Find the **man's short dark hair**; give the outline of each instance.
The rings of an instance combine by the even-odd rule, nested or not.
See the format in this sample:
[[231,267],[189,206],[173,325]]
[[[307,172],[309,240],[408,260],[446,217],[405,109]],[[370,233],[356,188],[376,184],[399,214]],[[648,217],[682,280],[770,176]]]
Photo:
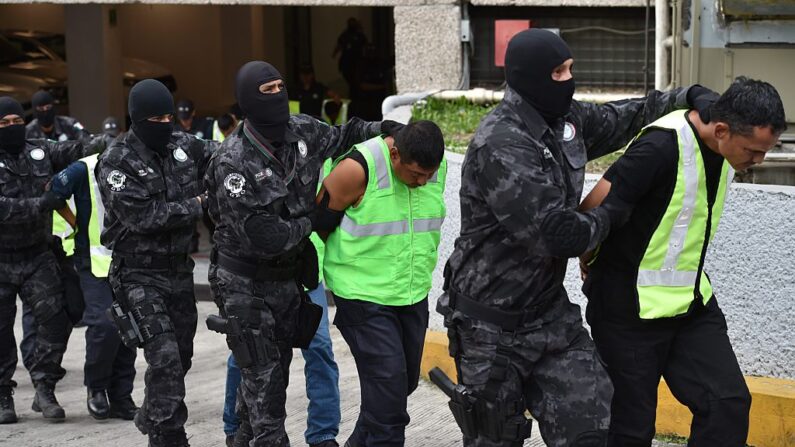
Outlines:
[[402,162],[407,164],[416,163],[424,169],[434,169],[438,167],[443,159],[445,147],[444,138],[440,128],[433,121],[419,120],[411,123],[404,127],[395,137],[395,144],[398,150]]
[[710,108],[710,122],[724,122],[729,126],[730,132],[745,136],[752,136],[755,127],[770,127],[773,134],[781,134],[787,127],[784,109],[780,96],[776,89],[770,83],[739,76]]
[[230,130],[230,129],[234,124],[234,117],[228,113],[221,115],[218,119],[218,125],[221,130],[225,132]]

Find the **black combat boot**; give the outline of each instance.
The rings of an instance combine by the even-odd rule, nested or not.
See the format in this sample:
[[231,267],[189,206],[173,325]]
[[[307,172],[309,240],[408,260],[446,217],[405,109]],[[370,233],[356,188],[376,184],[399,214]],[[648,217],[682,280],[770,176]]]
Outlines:
[[138,410],[138,408],[130,396],[123,397],[125,398],[110,401],[110,418],[116,418],[126,420],[133,420]]
[[162,431],[160,430],[149,432],[149,447],[189,447],[189,445],[184,428],[181,428],[176,430]]
[[16,423],[18,420],[15,410],[13,398],[13,388],[9,386],[0,386],[0,424],[5,424]]
[[35,385],[36,392],[32,406],[33,411],[42,413],[44,418],[58,420],[63,420],[65,417],[64,409],[61,407],[56,398],[54,392],[55,385],[43,382],[40,382]]

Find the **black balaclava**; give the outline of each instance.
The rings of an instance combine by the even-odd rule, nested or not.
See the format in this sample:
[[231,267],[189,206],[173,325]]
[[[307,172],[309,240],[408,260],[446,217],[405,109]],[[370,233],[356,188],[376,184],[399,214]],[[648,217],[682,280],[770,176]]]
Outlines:
[[[18,154],[24,150],[25,144],[26,129],[24,124],[13,124],[0,129],[0,149],[10,154]],[[24,110],[20,103],[7,95],[0,98],[0,118],[10,115],[17,115],[20,117],[24,117]]]
[[31,103],[34,108],[35,114],[39,124],[44,127],[50,127],[53,125],[56,114],[55,106],[46,111],[40,111],[35,109],[38,107],[48,105],[53,105],[55,101],[52,95],[46,91],[40,90],[35,93],[32,98]]
[[510,41],[507,48],[505,58],[505,72],[507,84],[540,113],[546,122],[551,123],[563,116],[569,111],[575,87],[574,78],[564,81],[556,81],[552,79],[552,73],[554,69],[572,56],[569,47],[559,36],[552,32],[541,29],[529,29],[516,34]]
[[115,138],[119,135],[121,130],[115,117],[110,116],[103,120],[102,125],[102,132],[107,135],[111,136]]
[[281,74],[271,65],[262,61],[254,61],[246,63],[238,72],[236,79],[236,98],[249,123],[263,136],[272,142],[283,142],[289,118],[289,103],[286,89],[274,94],[265,94],[260,92],[259,87],[268,82],[282,78]]
[[174,113],[174,106],[172,94],[165,85],[155,79],[145,79],[135,84],[129,93],[128,110],[132,122],[131,130],[147,147],[162,155],[166,155],[166,147],[173,131],[173,122],[157,122],[149,121],[148,118]]

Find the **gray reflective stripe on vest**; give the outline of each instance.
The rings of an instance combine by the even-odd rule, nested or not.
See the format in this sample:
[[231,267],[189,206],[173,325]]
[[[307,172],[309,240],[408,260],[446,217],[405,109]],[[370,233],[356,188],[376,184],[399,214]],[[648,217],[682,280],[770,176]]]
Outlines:
[[438,181],[438,175],[439,169],[437,169],[434,173],[432,177],[429,178],[428,182],[433,183],[437,183]]
[[320,169],[318,180],[318,185],[322,184],[323,181],[325,177],[325,165],[323,164]]
[[367,224],[359,225],[347,216],[344,216],[340,225],[341,229],[353,236],[359,237],[374,236],[383,236],[409,233],[408,221],[401,221]]
[[[97,216],[91,216],[91,218],[96,218],[98,223],[100,237],[104,230],[104,223],[105,209],[98,183],[94,174],[89,174],[89,179],[93,181],[90,187],[93,188],[95,203],[95,208],[97,212]],[[108,256],[112,256],[112,251],[101,244],[97,246],[91,244],[90,225],[89,221],[89,233],[90,255]],[[97,157],[92,157],[90,156],[82,159],[86,165],[88,170],[93,173],[97,162]]]
[[382,148],[377,139],[366,140],[363,144],[370,152],[373,158],[376,169],[378,189],[386,189],[390,187],[389,169]]
[[692,287],[696,282],[697,272],[693,271],[656,271],[642,270],[638,272],[637,286],[674,286]]
[[682,137],[683,153],[684,195],[681,209],[676,219],[670,235],[667,253],[661,271],[672,271],[676,268],[677,262],[684,248],[684,244],[692,218],[698,195],[698,176],[695,149],[695,140],[692,129],[685,121],[684,127],[677,133]]
[[430,218],[426,219],[415,219],[413,222],[414,232],[423,232],[440,231],[444,218]]

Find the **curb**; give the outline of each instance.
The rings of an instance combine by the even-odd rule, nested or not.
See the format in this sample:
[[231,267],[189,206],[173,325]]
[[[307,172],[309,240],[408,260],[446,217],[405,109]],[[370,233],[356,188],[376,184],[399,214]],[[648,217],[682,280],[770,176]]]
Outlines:
[[[752,404],[750,416],[750,428],[747,444],[758,447],[779,447],[795,445],[795,380],[746,376],[745,379],[752,396]],[[692,416],[689,410],[678,402],[673,396],[664,381],[659,384],[656,429],[658,433],[674,434],[685,437],[689,435]],[[434,367],[440,367],[453,381],[457,377],[454,363],[448,352],[448,340],[445,332],[427,330],[421,366],[421,375],[428,380],[428,371]]]

